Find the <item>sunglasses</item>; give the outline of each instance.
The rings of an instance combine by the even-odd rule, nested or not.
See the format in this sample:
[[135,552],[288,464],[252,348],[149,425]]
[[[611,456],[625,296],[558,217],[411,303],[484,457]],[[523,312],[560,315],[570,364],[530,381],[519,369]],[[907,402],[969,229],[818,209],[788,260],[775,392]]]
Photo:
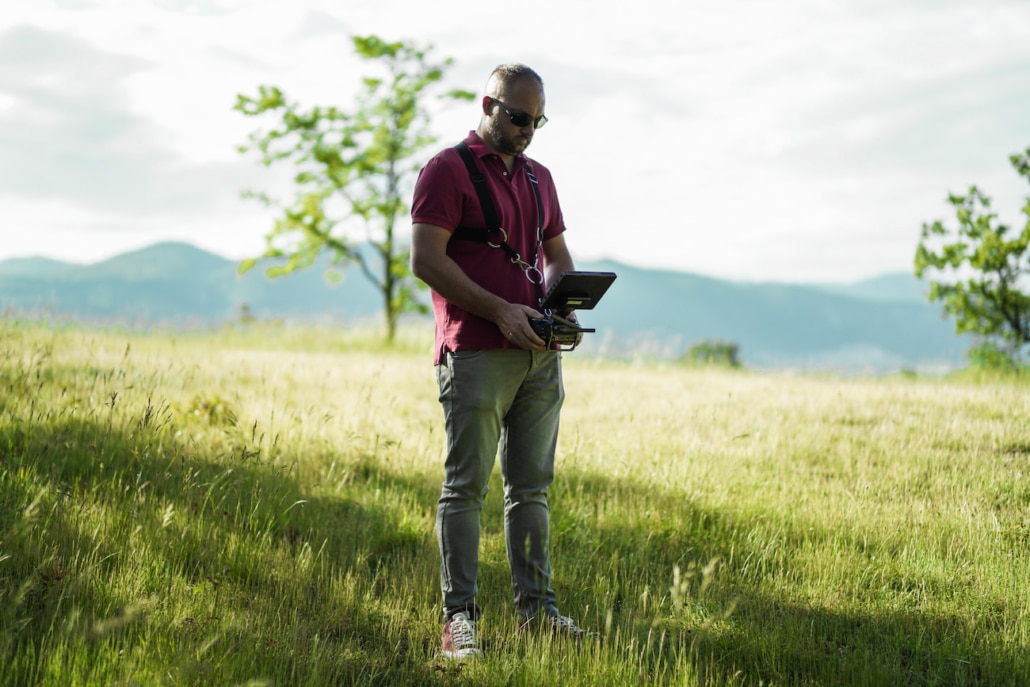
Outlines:
[[501,101],[495,98],[488,96],[491,101],[497,103],[506,113],[512,124],[517,127],[525,127],[532,123],[534,129],[542,128],[548,120],[546,116],[541,115],[533,119],[530,114],[522,111],[512,111]]

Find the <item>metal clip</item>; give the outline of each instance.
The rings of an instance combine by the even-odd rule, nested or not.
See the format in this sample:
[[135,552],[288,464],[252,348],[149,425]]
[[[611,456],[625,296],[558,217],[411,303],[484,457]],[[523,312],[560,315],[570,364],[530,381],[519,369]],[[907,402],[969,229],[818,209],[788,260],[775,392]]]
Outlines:
[[[530,283],[535,285],[543,283],[544,277],[541,271],[534,265],[530,265],[523,269]],[[535,273],[536,278],[535,280],[531,273]]]
[[507,242],[508,237],[506,232],[502,227],[498,227],[497,231],[501,232],[502,238],[501,242],[496,244],[489,241],[487,241],[487,245],[492,248],[501,248],[501,245]]

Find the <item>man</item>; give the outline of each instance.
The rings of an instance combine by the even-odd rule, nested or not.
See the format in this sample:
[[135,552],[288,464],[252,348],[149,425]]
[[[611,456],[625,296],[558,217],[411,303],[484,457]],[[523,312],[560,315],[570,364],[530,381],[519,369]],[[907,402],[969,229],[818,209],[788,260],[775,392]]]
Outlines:
[[480,126],[463,141],[479,174],[483,174],[500,228],[490,226],[471,173],[457,148],[447,148],[430,160],[420,173],[413,198],[412,272],[430,286],[436,319],[435,363],[446,428],[447,452],[436,526],[440,552],[444,618],[442,654],[460,659],[480,654],[475,627],[481,611],[476,604],[481,511],[495,457],[499,453],[504,492],[504,524],[515,606],[527,626],[534,623],[556,633],[577,638],[585,633],[569,618],[559,614],[550,584],[548,488],[552,481],[560,410],[564,398],[559,351],[548,350],[529,324],[529,318],[543,317],[537,309],[542,288],[575,265],[564,240],[564,221],[549,170],[522,154],[546,120],[543,81],[531,68],[517,64],[498,66],[490,75],[481,104]]

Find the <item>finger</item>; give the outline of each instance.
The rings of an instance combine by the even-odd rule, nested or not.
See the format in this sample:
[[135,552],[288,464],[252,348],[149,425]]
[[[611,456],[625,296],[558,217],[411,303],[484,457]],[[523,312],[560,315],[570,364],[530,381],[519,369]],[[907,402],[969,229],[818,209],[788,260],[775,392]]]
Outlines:
[[522,308],[522,312],[524,316],[532,318],[543,318],[545,315],[537,310],[531,306],[523,305]]

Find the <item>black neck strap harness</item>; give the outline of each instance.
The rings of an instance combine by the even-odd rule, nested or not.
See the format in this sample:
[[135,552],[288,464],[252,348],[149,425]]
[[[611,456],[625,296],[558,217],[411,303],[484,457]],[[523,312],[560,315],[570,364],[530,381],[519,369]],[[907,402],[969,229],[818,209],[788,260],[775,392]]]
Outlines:
[[526,164],[525,171],[534,192],[537,208],[537,242],[532,262],[526,262],[521,256],[507,241],[507,232],[501,225],[488,187],[486,178],[479,169],[472,153],[463,141],[455,146],[463,160],[479,199],[486,225],[486,229],[476,229],[464,227],[457,228],[452,235],[454,239],[486,243],[489,247],[502,249],[508,256],[512,263],[519,267],[536,289],[539,301],[543,300],[543,274],[537,266],[543,239],[543,205],[537,178]]

